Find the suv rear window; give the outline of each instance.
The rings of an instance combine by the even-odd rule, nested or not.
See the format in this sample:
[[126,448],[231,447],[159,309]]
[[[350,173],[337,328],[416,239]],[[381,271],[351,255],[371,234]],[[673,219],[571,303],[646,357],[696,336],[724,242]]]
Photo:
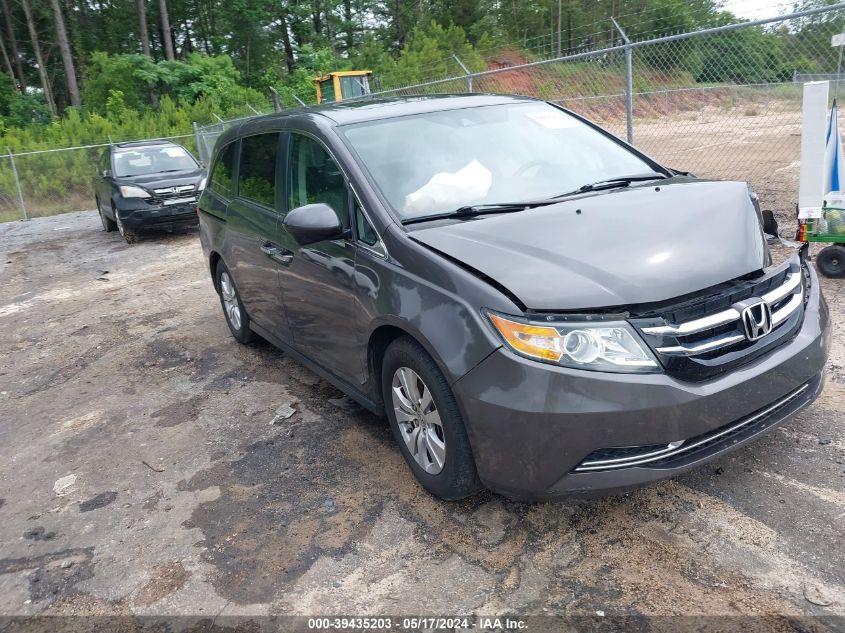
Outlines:
[[227,198],[231,198],[233,191],[233,172],[236,143],[233,142],[224,148],[219,155],[212,172],[209,187],[213,191]]

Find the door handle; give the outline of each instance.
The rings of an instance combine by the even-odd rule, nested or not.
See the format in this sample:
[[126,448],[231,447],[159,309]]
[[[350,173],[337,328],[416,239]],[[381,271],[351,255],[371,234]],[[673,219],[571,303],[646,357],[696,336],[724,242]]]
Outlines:
[[260,248],[262,252],[271,259],[283,265],[288,265],[292,262],[294,255],[292,251],[278,246],[269,242],[265,242]]

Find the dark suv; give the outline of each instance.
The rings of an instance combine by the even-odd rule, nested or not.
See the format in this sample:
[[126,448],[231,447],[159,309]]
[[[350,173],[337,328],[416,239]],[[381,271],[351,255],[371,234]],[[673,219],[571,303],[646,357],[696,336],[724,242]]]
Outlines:
[[97,209],[105,231],[118,230],[127,243],[133,243],[140,232],[150,230],[170,230],[197,225],[196,200],[206,183],[205,172],[194,157],[183,146],[167,141],[141,141],[113,144],[103,152],[94,185]]
[[748,442],[812,402],[822,388],[822,373],[829,347],[828,313],[814,273],[799,252],[773,266],[756,198],[745,183],[700,180],[669,170],[582,118],[554,105],[526,98],[467,95],[344,103],[251,119],[226,132],[218,141],[209,186],[200,199],[201,241],[232,335],[246,344],[255,332],[324,376],[371,411],[386,412],[401,451],[422,486],[443,499],[461,498],[483,485],[518,498],[545,498],[623,488],[675,475]]

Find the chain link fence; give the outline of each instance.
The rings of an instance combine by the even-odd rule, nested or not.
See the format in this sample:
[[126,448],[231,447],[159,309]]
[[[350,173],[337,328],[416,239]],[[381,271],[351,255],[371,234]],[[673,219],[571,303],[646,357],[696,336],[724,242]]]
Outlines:
[[[99,170],[100,157],[110,143],[102,143],[76,147],[30,151],[0,154],[0,222],[52,215],[67,212],[95,209],[93,182]],[[191,152],[196,152],[195,138],[193,134],[166,137],[167,139],[183,145]]]
[[195,123],[194,128],[195,145],[197,150],[196,155],[204,165],[208,165],[211,158],[214,146],[220,135],[228,128],[241,122],[262,114],[256,111],[256,114],[228,120],[222,120],[212,124],[201,126]]
[[[797,198],[800,157],[802,82],[810,80],[831,80],[831,98],[839,93],[841,72],[839,49],[832,47],[829,35],[803,38],[793,36],[812,18],[817,30],[845,27],[845,3],[776,17],[638,42],[628,42],[623,30],[617,26],[619,45],[540,61],[529,61],[517,50],[500,52],[488,70],[405,86],[390,87],[375,94],[386,96],[474,92],[527,95],[556,102],[596,122],[664,164],[702,177],[749,181],[758,192],[763,206],[790,220]],[[764,34],[781,34],[781,38],[760,37]]]
[[[797,196],[800,150],[802,82],[817,79],[831,80],[831,97],[838,96],[842,75],[840,49],[831,47],[830,34],[845,29],[845,2],[771,18],[642,41],[628,42],[623,24],[611,24],[619,39],[610,46],[538,61],[529,60],[523,50],[503,49],[488,57],[487,70],[444,77],[410,85],[389,85],[389,78],[382,78],[379,91],[364,97],[475,92],[527,95],[557,102],[593,120],[666,165],[704,177],[749,181],[759,193],[763,206],[790,218]],[[0,221],[93,208],[92,180],[97,170],[97,160],[105,144],[84,147],[0,155]],[[249,117],[202,126],[194,124],[194,134],[177,137],[207,165],[218,137],[225,129]],[[817,34],[813,37],[802,37],[809,29]]]

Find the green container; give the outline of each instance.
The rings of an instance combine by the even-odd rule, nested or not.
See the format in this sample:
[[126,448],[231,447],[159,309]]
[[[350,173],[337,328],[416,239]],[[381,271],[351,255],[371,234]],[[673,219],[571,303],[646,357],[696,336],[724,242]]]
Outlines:
[[825,217],[827,221],[827,233],[835,235],[845,235],[845,210],[841,209],[828,209],[825,213]]

